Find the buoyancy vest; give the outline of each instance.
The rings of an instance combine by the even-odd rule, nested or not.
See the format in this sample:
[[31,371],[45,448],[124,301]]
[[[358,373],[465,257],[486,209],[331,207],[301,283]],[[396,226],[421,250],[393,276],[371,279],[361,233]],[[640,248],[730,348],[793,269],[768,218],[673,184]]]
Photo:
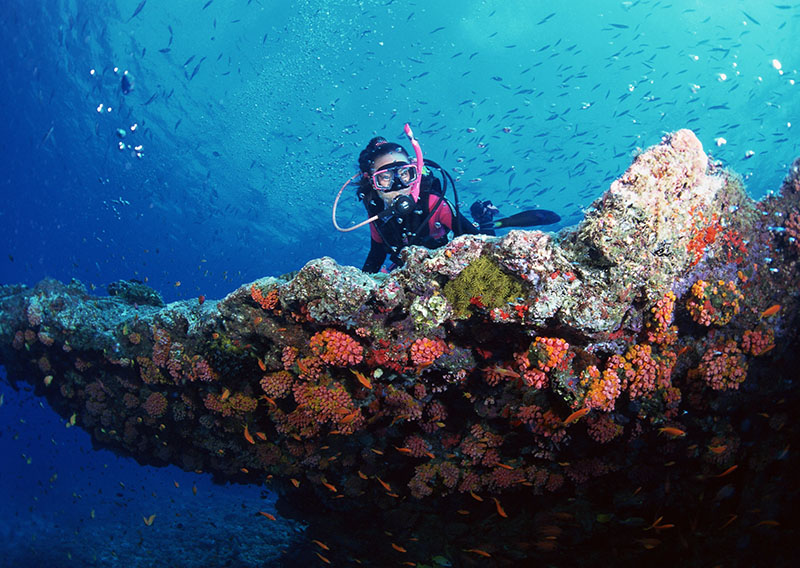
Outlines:
[[[372,240],[383,244],[392,261],[398,263],[400,250],[406,246],[415,245],[433,249],[442,246],[448,242],[448,233],[453,227],[453,212],[449,203],[444,197],[439,179],[432,175],[424,175],[421,181],[420,195],[413,209],[404,215],[394,215],[384,220],[378,219],[370,225]],[[385,207],[383,200],[373,190],[363,199],[369,216],[375,215],[383,211]]]

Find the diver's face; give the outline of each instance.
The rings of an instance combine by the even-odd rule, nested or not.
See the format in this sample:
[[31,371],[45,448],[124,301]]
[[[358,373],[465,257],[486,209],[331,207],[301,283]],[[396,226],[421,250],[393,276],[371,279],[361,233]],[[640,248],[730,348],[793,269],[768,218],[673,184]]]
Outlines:
[[[408,159],[404,154],[397,152],[391,152],[377,158],[373,164],[371,174],[392,163],[409,163]],[[386,206],[389,206],[396,197],[410,194],[411,188],[407,188],[394,191],[382,191],[378,193]]]

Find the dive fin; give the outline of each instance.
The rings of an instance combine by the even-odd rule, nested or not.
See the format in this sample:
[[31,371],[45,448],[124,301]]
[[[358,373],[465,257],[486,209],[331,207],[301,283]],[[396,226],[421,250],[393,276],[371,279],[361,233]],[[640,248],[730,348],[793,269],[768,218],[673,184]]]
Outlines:
[[561,219],[559,215],[552,211],[541,209],[535,209],[521,212],[480,226],[481,229],[492,229],[510,227],[527,227],[543,225],[547,225],[559,222]]

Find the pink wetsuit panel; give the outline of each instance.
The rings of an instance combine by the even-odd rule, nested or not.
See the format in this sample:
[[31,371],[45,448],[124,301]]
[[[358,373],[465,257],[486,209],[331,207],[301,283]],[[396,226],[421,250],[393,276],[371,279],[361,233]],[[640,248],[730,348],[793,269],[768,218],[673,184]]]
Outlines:
[[[429,221],[429,233],[434,239],[438,239],[444,236],[452,228],[453,222],[451,210],[447,202],[443,200]],[[440,197],[432,194],[429,197],[429,210],[435,206]],[[435,223],[439,223],[440,226],[437,228]]]

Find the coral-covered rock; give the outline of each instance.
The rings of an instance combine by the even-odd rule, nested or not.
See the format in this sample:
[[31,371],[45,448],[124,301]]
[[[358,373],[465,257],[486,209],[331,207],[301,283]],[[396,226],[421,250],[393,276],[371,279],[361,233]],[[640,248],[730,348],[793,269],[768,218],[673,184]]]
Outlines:
[[[372,276],[324,257],[310,262],[294,275],[249,282],[220,301],[130,302],[147,291],[125,283],[110,297],[93,297],[79,284],[44,280],[34,288],[0,286],[0,358],[12,383],[27,382],[65,418],[89,431],[98,443],[144,461],[212,472],[219,480],[272,481],[277,491],[304,510],[362,511],[365,518],[393,518],[400,535],[407,519],[433,518],[436,524],[473,523],[459,534],[484,535],[498,555],[543,524],[532,500],[543,492],[571,492],[580,484],[603,483],[602,501],[626,503],[625,524],[657,515],[685,498],[694,509],[719,489],[705,486],[723,475],[718,467],[752,468],[747,481],[757,483],[762,461],[773,463],[790,444],[791,427],[754,419],[753,412],[785,418],[793,413],[772,408],[797,395],[768,366],[795,356],[800,265],[793,230],[800,236],[800,194],[793,169],[780,193],[756,204],[747,197],[739,177],[710,164],[693,132],[680,130],[641,154],[575,227],[555,236],[538,231],[513,231],[503,237],[461,236],[437,251],[412,246],[403,252],[406,264],[389,275]],[[719,440],[744,423],[751,430],[769,428],[769,446],[760,457]],[[577,526],[593,526],[602,510],[592,510],[585,500],[564,502]],[[597,539],[630,529],[621,521],[605,519],[610,524]],[[461,540],[457,546],[429,546],[427,551],[476,549],[476,543]],[[506,532],[505,516],[516,516],[520,525]],[[721,527],[727,519],[713,518],[708,526]],[[688,525],[673,532],[691,538]],[[624,546],[643,538],[639,530]],[[413,561],[431,563],[421,552]],[[649,494],[652,506],[637,504]],[[715,460],[700,458],[709,449]]]

